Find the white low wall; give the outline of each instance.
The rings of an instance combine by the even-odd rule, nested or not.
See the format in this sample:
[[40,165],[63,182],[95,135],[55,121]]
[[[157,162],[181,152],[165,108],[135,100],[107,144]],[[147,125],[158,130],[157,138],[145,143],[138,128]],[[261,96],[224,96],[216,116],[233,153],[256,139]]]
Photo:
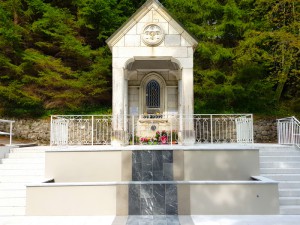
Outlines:
[[56,182],[93,182],[122,181],[122,152],[120,151],[54,151],[46,152],[45,159],[45,178],[54,178]]
[[[256,149],[233,149],[219,150],[211,149],[209,150],[202,150],[198,151],[194,150],[189,151],[187,150],[184,151],[184,180],[188,181],[207,180],[248,180],[252,176],[260,176],[259,157],[259,151]],[[180,164],[181,159],[180,158],[178,163]]]
[[[278,189],[278,183],[270,181],[226,181],[214,182],[200,181],[188,182],[182,181],[180,182],[170,182],[177,184],[178,196],[178,215],[218,215],[222,214],[233,215],[259,215],[279,214]],[[128,187],[131,182],[117,182],[115,183],[48,183],[27,186],[27,190],[26,215],[33,216],[79,216],[124,215],[128,215]],[[143,182],[143,184],[154,184],[150,182]]]
[[[124,151],[120,150],[79,151],[50,151],[46,152],[45,161],[45,178],[52,178],[57,182],[107,182],[132,181],[132,150],[128,150]],[[174,180],[178,181],[182,180],[187,181],[218,180],[249,180],[251,176],[256,176],[260,175],[259,166],[259,151],[256,149],[227,149],[219,150],[215,149],[187,150],[189,149],[180,150],[180,146],[176,146],[177,149],[173,151],[174,159],[173,167],[174,171]]]
[[112,185],[108,186],[100,186],[86,185],[82,186],[78,185],[62,185],[54,186],[50,184],[46,184],[43,186],[27,187],[26,210],[26,215],[31,216],[85,216],[108,215],[116,215],[116,186]]
[[192,215],[256,215],[277,214],[279,213],[278,190],[278,186],[273,184],[267,184],[263,185],[259,184],[253,184],[233,183],[231,184],[222,184],[218,183],[212,184],[201,184],[203,185],[196,184],[190,186],[190,211]]

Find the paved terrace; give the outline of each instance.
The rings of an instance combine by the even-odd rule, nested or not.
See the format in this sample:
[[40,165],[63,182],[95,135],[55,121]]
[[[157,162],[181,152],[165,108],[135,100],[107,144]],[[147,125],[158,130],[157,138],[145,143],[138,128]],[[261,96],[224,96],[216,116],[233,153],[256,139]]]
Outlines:
[[[237,215],[225,216],[220,215],[218,216],[179,216],[179,220],[181,225],[300,225],[300,216],[266,215],[236,216]],[[0,224],[3,225],[126,225],[127,217],[103,216],[77,217],[42,217],[16,216],[14,217],[0,217]],[[156,223],[154,220],[152,223],[148,220],[143,223],[141,219],[140,223],[133,223],[131,224],[144,225],[174,225],[171,223]]]
[[[141,216],[137,217],[131,217],[99,216],[77,216],[79,217],[69,216],[62,217],[54,216],[4,216],[0,217],[0,225],[41,225],[39,224],[48,225],[90,225],[124,225],[161,224],[166,225],[168,224],[177,225],[179,220],[181,225],[300,225],[300,215],[254,215],[240,216],[236,215],[198,216],[191,216],[178,216],[178,218],[164,218],[158,216],[154,218]],[[77,150],[104,150],[109,148],[110,150],[115,149],[119,149],[119,147],[103,146],[73,146],[71,147],[52,147],[53,149],[58,150],[76,151]],[[252,145],[239,145],[238,148],[258,148],[264,146],[272,147],[272,144],[254,144]],[[213,149],[221,146],[218,144],[210,144],[206,145],[196,145],[198,150],[200,146],[204,149]],[[236,144],[227,144],[222,146],[227,149],[237,148]],[[173,146],[163,146],[165,147],[175,149],[179,149],[186,148],[186,146],[180,146],[177,145]],[[7,138],[0,138],[0,144],[7,144]],[[152,149],[160,148],[160,146],[147,146]],[[49,146],[40,146],[39,148],[44,149],[49,148]],[[132,149],[133,146],[129,146],[122,149]],[[14,144],[20,144],[20,142],[14,142]],[[161,222],[163,218],[165,222]],[[174,223],[169,223],[173,220]],[[275,143],[274,146],[278,146]],[[187,147],[191,149],[191,146]]]

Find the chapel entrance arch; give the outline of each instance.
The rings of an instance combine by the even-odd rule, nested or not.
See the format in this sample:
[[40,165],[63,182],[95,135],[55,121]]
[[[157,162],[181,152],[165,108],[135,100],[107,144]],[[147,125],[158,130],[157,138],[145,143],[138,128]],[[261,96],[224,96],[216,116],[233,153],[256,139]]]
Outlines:
[[172,57],[134,57],[128,60],[125,64],[125,75],[127,96],[125,102],[127,114],[133,115],[152,114],[176,114],[180,112],[181,108],[181,99],[182,95],[181,82],[182,84],[181,75],[182,73],[179,61]]

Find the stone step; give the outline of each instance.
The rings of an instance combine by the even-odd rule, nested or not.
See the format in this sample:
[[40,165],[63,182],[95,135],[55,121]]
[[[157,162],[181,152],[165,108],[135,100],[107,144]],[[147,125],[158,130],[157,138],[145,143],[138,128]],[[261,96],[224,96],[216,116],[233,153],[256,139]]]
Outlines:
[[300,168],[261,168],[260,171],[263,174],[299,174],[300,176]]
[[0,177],[5,176],[33,176],[35,175],[40,176],[44,175],[44,171],[40,170],[27,170],[23,169],[25,170],[0,170]]
[[43,163],[27,164],[9,164],[5,163],[7,164],[0,164],[0,170],[17,170],[21,169],[26,170],[44,170],[45,168],[45,164]]
[[44,153],[45,151],[45,149],[40,149],[36,147],[34,148],[16,148],[10,149],[10,152],[13,153]]
[[7,182],[3,183],[0,182],[0,191],[3,190],[13,190],[22,189],[20,190],[26,189],[26,185],[22,183],[11,183]]
[[41,152],[42,153],[28,153],[19,152],[15,153],[9,153],[7,157],[8,158],[27,158],[25,159],[29,158],[27,159],[36,158],[45,158],[45,153]]
[[261,174],[261,176],[263,176],[267,178],[269,178],[276,181],[300,181],[300,175],[298,174]]
[[260,156],[260,162],[300,162],[300,156]]
[[260,151],[260,156],[300,156],[300,151]]
[[295,189],[299,188],[300,190],[300,181],[281,181],[279,184],[279,189],[290,189],[297,188]]
[[11,183],[22,183],[26,184],[33,183],[39,183],[44,180],[44,176],[8,176],[4,175],[2,176],[1,177],[1,181],[2,183],[6,182]]
[[300,215],[300,206],[281,206],[280,209],[280,214],[285,215]]
[[0,207],[13,207],[11,206],[25,207],[26,205],[26,198],[24,197],[10,197],[12,198],[6,197],[8,198],[0,198]]
[[279,145],[273,146],[275,145],[271,146],[260,146],[259,149],[261,151],[296,151],[299,149],[295,148],[295,146],[281,145]]
[[279,197],[300,197],[300,189],[279,189]]
[[26,195],[26,191],[25,189],[23,190],[1,190],[0,193],[0,202],[2,198],[17,198],[24,197],[25,199]]
[[279,199],[280,205],[299,205],[300,207],[300,197],[280,197]]
[[33,158],[29,159],[25,158],[24,159],[18,158],[4,158],[6,159],[2,159],[2,163],[5,164],[20,164],[22,163],[27,164],[44,163],[45,163],[45,159],[43,158]]
[[25,214],[25,207],[16,207],[12,206],[14,207],[0,207],[0,216],[24,216]]
[[260,168],[300,168],[300,162],[261,162],[260,164]]

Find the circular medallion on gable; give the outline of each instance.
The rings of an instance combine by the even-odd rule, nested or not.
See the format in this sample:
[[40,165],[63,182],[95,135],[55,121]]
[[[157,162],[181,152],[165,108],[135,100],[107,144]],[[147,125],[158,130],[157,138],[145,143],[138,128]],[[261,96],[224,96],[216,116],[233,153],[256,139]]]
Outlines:
[[156,46],[160,44],[163,40],[164,39],[164,35],[163,31],[160,26],[159,26],[155,24],[148,24],[144,29],[142,36],[143,42],[147,45],[152,46]]

